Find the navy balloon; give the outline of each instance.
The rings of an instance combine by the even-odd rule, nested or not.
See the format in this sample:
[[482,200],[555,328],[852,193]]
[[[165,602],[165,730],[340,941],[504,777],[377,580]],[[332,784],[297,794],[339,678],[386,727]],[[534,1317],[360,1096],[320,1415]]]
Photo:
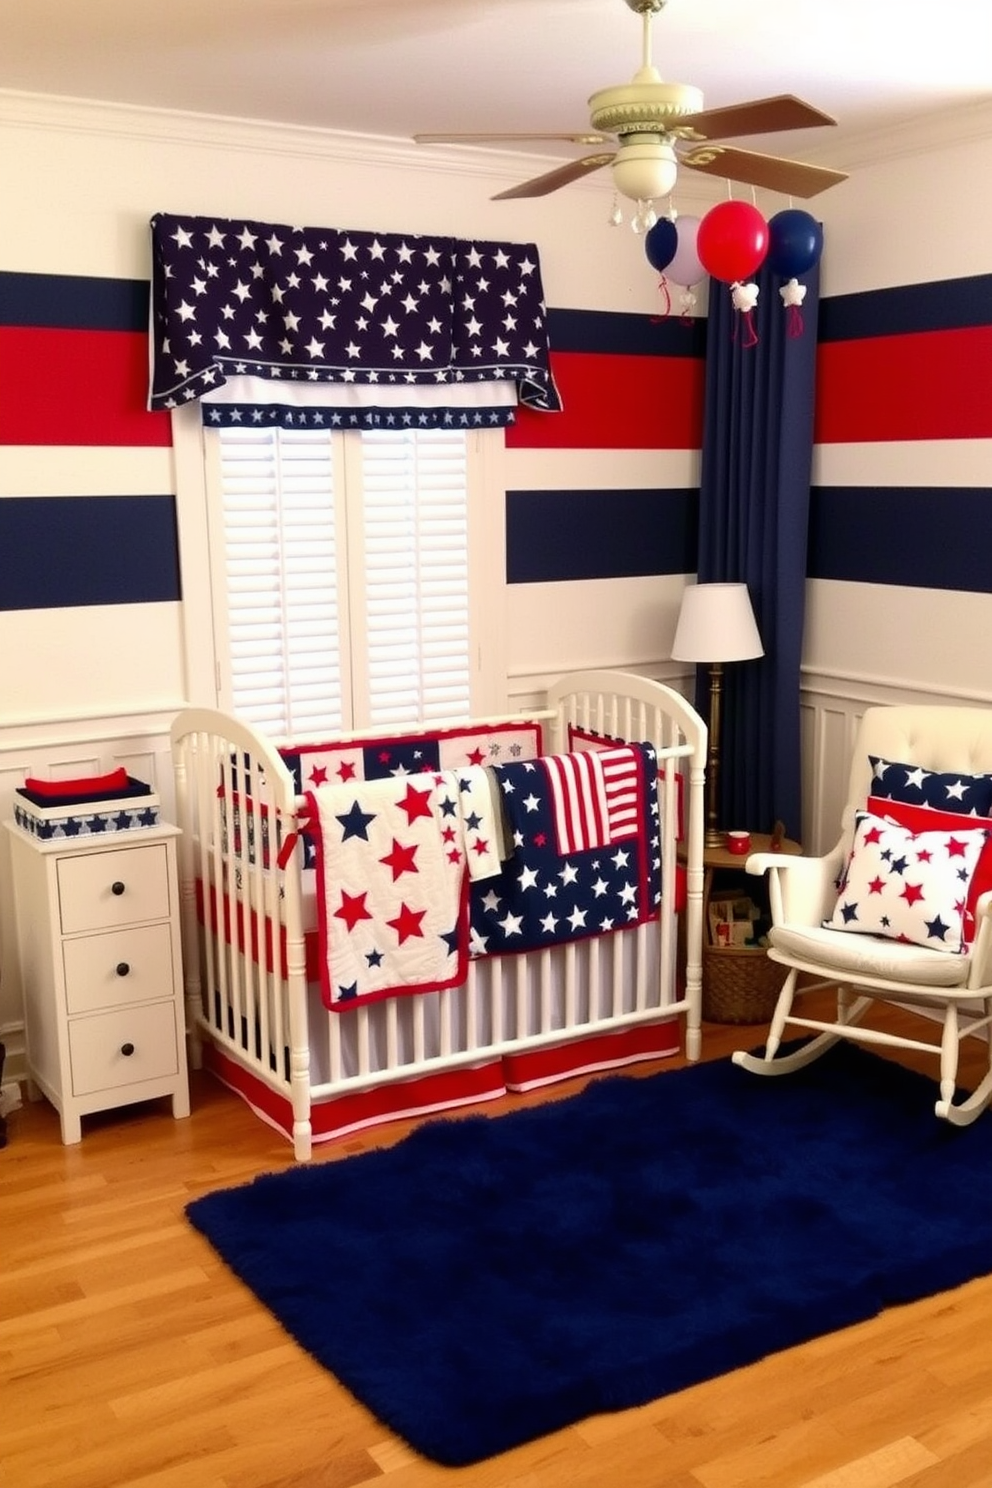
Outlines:
[[823,246],[823,227],[808,213],[799,209],[787,209],[775,214],[769,221],[769,245],[766,262],[775,274],[787,279],[796,277],[806,272],[819,261]]
[[676,223],[668,218],[660,218],[649,230],[645,236],[644,245],[647,258],[652,267],[659,272],[663,272],[674,259],[678,244]]

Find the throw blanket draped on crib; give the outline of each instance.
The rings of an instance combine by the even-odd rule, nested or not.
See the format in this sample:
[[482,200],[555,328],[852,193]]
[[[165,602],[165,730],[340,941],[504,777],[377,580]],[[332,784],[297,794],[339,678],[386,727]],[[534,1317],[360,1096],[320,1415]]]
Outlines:
[[326,1006],[339,1010],[390,996],[452,987],[464,980],[467,958],[546,946],[626,928],[653,916],[661,896],[655,752],[649,745],[635,744],[485,768],[473,767],[323,787],[308,794],[317,849],[317,899],[323,946],[322,989]]
[[315,835],[317,900],[322,944],[322,992],[325,1005],[339,1010],[400,993],[427,991],[458,985],[464,980],[467,956],[467,888],[469,875],[498,873],[496,802],[484,767],[470,766],[457,771],[429,772],[327,786],[309,793],[311,829]]
[[580,752],[494,767],[492,773],[499,786],[514,852],[497,878],[471,886],[471,952],[472,957],[527,950],[627,928],[654,916],[661,899],[661,863],[656,784],[658,756],[649,744],[630,744],[595,752]]

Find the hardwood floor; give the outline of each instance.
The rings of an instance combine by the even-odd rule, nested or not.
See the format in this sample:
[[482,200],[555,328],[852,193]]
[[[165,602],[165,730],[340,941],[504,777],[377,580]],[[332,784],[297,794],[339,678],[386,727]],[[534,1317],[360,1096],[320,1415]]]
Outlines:
[[[291,1148],[209,1077],[196,1076],[191,1119],[174,1123],[165,1103],[85,1119],[82,1145],[63,1148],[55,1114],[45,1103],[23,1107],[10,1117],[9,1146],[0,1153],[0,1483],[5,1488],[349,1488],[428,1488],[457,1482],[459,1488],[582,1488],[586,1485],[673,1488],[990,1488],[992,1477],[992,1276],[632,1411],[596,1418],[471,1468],[452,1471],[424,1461],[388,1432],[287,1337],[184,1219],[183,1206],[195,1195],[291,1165]],[[703,1037],[707,1058],[759,1041],[760,1030],[710,1026]],[[402,1136],[411,1123],[398,1123],[385,1132],[318,1150],[318,1161],[329,1161]],[[992,1155],[975,1182],[989,1183]]]

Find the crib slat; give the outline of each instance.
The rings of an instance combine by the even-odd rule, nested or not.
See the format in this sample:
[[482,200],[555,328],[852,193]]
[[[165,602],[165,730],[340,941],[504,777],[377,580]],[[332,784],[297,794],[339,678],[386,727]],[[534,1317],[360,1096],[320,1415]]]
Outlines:
[[540,1001],[538,1031],[545,1035],[552,1028],[552,974],[553,968],[551,951],[549,947],[541,949],[538,969]]

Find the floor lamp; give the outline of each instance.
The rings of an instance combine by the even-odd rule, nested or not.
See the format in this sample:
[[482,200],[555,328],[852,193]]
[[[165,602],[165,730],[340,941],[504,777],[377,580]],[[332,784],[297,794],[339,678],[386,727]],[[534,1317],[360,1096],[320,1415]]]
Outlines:
[[672,659],[710,665],[710,698],[708,738],[705,847],[716,847],[722,845],[723,835],[717,828],[717,807],[720,760],[722,676],[724,663],[758,658],[764,654],[746,583],[703,583],[687,586],[684,591],[672,652]]

